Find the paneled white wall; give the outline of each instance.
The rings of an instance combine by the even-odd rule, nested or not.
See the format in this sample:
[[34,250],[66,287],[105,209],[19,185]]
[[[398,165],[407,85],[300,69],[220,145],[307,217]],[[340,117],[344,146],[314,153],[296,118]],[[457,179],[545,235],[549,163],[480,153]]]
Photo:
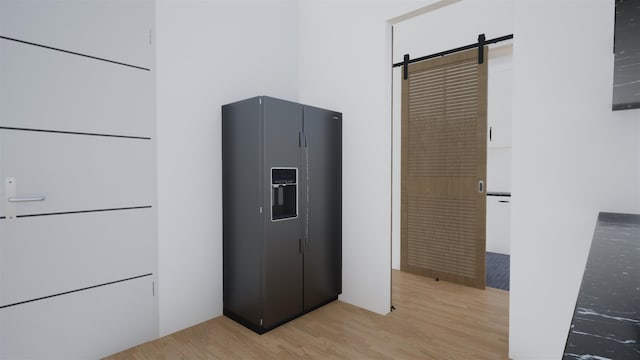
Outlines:
[[[400,142],[391,138],[400,132],[391,124],[391,62],[400,61],[403,53],[429,53],[469,43],[482,31],[490,38],[505,33],[497,19],[510,19],[510,14],[493,11],[480,21],[483,8],[513,2],[445,1],[453,5],[435,11],[430,22],[436,29],[425,34],[418,50],[408,48],[392,55],[390,20],[434,1],[230,1],[158,1],[156,17],[139,8],[143,2],[69,1],[54,9],[48,1],[4,0],[0,5],[15,7],[29,21],[0,10],[0,34],[153,69],[154,56],[141,46],[157,39],[158,180],[159,184],[160,334],[166,334],[217,316],[222,312],[220,105],[260,93],[343,111],[343,221],[343,300],[383,314],[390,306],[391,227],[392,165],[392,147]],[[513,192],[518,194],[513,206],[510,356],[516,359],[558,358],[565,338],[597,211],[640,211],[640,127],[637,110],[610,113],[612,57],[613,3],[593,0],[580,3],[579,17],[573,1],[514,1],[514,57]],[[108,95],[89,96],[80,90],[91,89],[87,79],[74,74],[62,88],[81,105],[101,110],[93,116],[105,118],[104,109],[138,111],[129,97],[110,93],[117,107],[98,101]],[[47,98],[64,99],[53,88],[34,89],[55,82],[65,84],[62,77],[49,71],[40,74],[51,79],[45,83],[33,78],[15,85],[25,105],[33,104],[29,91],[42,102],[42,111],[57,113],[56,118],[74,114],[75,109],[48,107]],[[73,117],[69,130],[123,132],[123,123],[99,121],[96,128]],[[92,89],[99,95],[117,88],[118,73],[105,72],[105,87]],[[50,126],[49,120],[26,108],[23,117],[36,126]],[[158,34],[127,29],[150,23],[157,22]],[[105,4],[118,4],[129,9],[117,17]],[[6,40],[2,40],[0,61],[13,61],[7,50]],[[93,65],[73,66],[89,74]],[[5,89],[0,100],[13,96]],[[550,266],[539,267],[539,258]],[[80,311],[71,320],[83,317]]]
[[[0,110],[3,126],[22,128],[50,129],[90,133],[146,137],[153,136],[148,131],[155,123],[155,112],[148,109],[155,109],[155,91],[139,91],[153,84],[155,75],[148,71],[97,60],[12,41],[3,40],[0,44],[1,61],[0,76],[6,83],[11,83],[12,87],[0,87],[0,98],[3,106]],[[149,53],[150,44],[144,45]]]
[[154,12],[149,10],[154,1],[146,0],[127,1],[119,0],[114,1],[102,0],[95,1],[77,0],[52,1],[40,0],[2,0],[2,11],[0,11],[0,32],[3,36],[115,61],[146,68],[154,68],[155,53],[149,50],[153,35]]
[[[158,337],[158,299],[154,291],[157,275],[156,155],[155,97],[154,1],[148,0],[131,2],[103,0],[90,1],[5,0],[0,5],[0,195],[0,358],[40,359],[45,358],[99,358]],[[26,198],[43,194],[41,201],[10,203],[9,197]]]
[[[5,327],[0,333],[3,347],[1,354],[1,359],[98,359],[153,339],[157,336],[149,328],[157,324],[157,308],[149,305],[149,291],[153,285],[153,278],[144,277],[106,286],[98,287],[53,298],[9,308],[1,309],[0,319]],[[94,311],[99,308],[104,311]]]

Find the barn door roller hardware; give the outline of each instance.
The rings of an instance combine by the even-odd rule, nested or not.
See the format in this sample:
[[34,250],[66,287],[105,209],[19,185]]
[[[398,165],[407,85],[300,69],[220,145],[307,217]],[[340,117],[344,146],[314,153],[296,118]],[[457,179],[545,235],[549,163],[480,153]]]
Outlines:
[[480,34],[476,43],[428,55],[413,59],[410,59],[409,54],[405,54],[404,57],[403,62],[393,64],[393,68],[403,66],[403,78],[404,80],[408,79],[408,66],[409,64],[434,58],[439,57],[478,47],[478,63],[481,64],[484,62],[484,46],[515,38],[512,33],[511,34],[487,40],[486,39],[484,34]]

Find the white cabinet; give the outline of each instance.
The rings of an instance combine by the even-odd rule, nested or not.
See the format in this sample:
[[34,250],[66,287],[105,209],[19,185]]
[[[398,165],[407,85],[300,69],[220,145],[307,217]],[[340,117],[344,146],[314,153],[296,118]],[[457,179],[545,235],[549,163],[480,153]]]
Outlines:
[[512,115],[512,57],[510,51],[500,50],[497,55],[491,57],[489,61],[488,78],[487,121],[487,143],[489,148],[502,147],[511,147]]
[[502,196],[492,195],[488,192],[486,206],[486,251],[503,254],[510,254],[510,232],[511,208],[510,204],[511,200],[511,196]]
[[487,179],[486,177],[487,192],[511,192],[511,147],[503,147],[501,148],[491,148],[487,149]]
[[486,205],[486,251],[491,252],[510,255],[510,196],[498,196],[509,194],[511,188],[512,100],[512,69],[513,65],[512,44],[491,48],[489,54],[487,118],[487,187],[488,191]]

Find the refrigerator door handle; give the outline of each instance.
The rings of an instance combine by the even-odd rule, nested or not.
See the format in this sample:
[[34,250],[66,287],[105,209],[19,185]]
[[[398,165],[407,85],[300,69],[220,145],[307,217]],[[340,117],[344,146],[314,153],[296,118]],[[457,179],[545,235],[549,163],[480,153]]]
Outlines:
[[310,206],[310,188],[309,184],[310,180],[310,164],[309,155],[308,140],[308,135],[305,131],[304,135],[305,147],[304,153],[305,171],[305,217],[304,221],[305,239],[305,252],[309,252],[309,232],[310,216],[309,212]]

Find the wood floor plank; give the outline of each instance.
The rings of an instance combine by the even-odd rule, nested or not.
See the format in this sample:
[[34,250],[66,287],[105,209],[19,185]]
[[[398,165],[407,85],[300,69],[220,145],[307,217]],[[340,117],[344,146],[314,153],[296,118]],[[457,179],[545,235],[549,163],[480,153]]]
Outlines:
[[262,335],[258,335],[229,319],[223,316],[110,356],[108,360],[132,359],[137,360],[160,359],[436,359],[508,359],[508,313],[509,295],[507,291],[489,288],[481,290],[426,278],[393,270],[393,303],[396,309],[385,317],[340,301],[336,301]]

